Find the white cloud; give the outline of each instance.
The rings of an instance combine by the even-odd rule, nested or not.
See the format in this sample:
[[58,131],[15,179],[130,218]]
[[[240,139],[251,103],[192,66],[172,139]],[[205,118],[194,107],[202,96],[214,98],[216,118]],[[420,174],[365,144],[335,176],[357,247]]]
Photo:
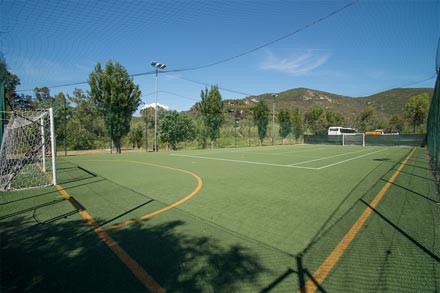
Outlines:
[[271,51],[267,51],[265,61],[260,64],[260,69],[267,70],[272,70],[276,71],[283,72],[295,75],[306,75],[310,73],[317,68],[321,66],[327,62],[331,55],[328,51],[322,50],[310,49],[305,50],[296,50],[292,53],[287,56],[283,56],[277,55]]
[[[150,103],[152,104],[147,104],[141,105],[143,106],[139,109],[142,110],[146,108],[155,108],[155,103]],[[162,108],[166,110],[170,110],[170,107],[169,107],[165,105],[163,105],[159,103],[157,103],[157,107],[158,107]]]

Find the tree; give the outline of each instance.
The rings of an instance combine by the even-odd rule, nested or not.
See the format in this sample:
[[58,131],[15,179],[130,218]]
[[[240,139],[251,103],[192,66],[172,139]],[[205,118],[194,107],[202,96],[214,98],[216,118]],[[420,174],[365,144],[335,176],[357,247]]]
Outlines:
[[299,108],[295,108],[292,115],[293,133],[296,140],[297,143],[303,131],[303,122],[301,110]]
[[324,110],[321,108],[314,108],[304,114],[304,122],[306,126],[314,135],[323,134],[325,130],[325,121]]
[[8,71],[7,71],[6,75],[5,86],[5,90],[6,108],[11,107],[13,108],[8,110],[17,109],[27,109],[31,108],[32,102],[32,97],[28,95],[18,95],[16,91],[16,87],[20,84],[20,78],[16,75]]
[[130,124],[133,113],[136,111],[141,101],[139,86],[133,83],[133,78],[130,77],[124,67],[118,63],[114,64],[109,60],[103,70],[101,64],[97,63],[93,72],[89,76],[89,80],[90,90],[89,95],[100,113],[104,118],[105,124],[108,129],[115,148],[117,153],[121,153],[121,138],[130,131]]
[[253,119],[255,124],[257,125],[259,138],[260,140],[260,147],[263,143],[263,141],[266,136],[269,122],[269,118],[270,110],[268,105],[264,100],[260,100],[255,107],[252,108]]
[[314,108],[304,114],[304,122],[308,130],[316,135],[320,135],[327,134],[327,131],[330,126],[335,126],[343,124],[344,120],[340,113],[334,112],[330,110],[325,110],[321,108]]
[[393,115],[389,118],[388,123],[387,132],[402,132],[405,126],[405,122],[402,116],[397,114]]
[[[155,108],[153,107],[144,107],[140,112],[143,118],[144,122],[148,124],[148,128],[153,129],[154,127],[154,114]],[[161,109],[160,105],[156,108],[158,109],[158,113],[160,113]],[[158,116],[160,116],[159,114]]]
[[0,65],[1,69],[0,70],[4,70],[4,89],[6,108],[7,111],[10,111],[14,109],[27,109],[31,108],[32,97],[28,95],[18,95],[16,91],[16,87],[21,84],[20,78],[16,75],[8,71],[5,61],[0,61]]
[[187,115],[180,114],[175,111],[171,111],[166,114],[162,120],[160,128],[160,137],[161,141],[170,145],[175,151],[177,148],[177,143],[185,141],[192,141],[195,137],[195,131],[193,122]]
[[326,128],[327,129],[331,126],[343,125],[344,120],[340,113],[335,112],[328,110],[326,112],[325,110],[325,115],[327,123]]
[[81,89],[75,89],[72,96],[67,96],[68,100],[72,101],[76,106],[73,111],[69,112],[69,103],[68,106],[68,111],[67,115],[72,120],[78,120],[82,128],[91,133],[96,138],[94,139],[102,138],[107,134],[102,117],[99,116],[98,111],[90,97],[85,94]]
[[41,107],[48,108],[51,106],[54,101],[54,99],[50,94],[50,90],[48,87],[44,86],[45,87],[37,88],[39,87],[34,88],[34,92],[36,100],[36,101]]
[[356,119],[356,123],[357,127],[360,132],[363,132],[380,128],[381,124],[379,120],[376,116],[374,112],[375,112],[375,108],[373,106],[369,105],[358,115]]
[[141,147],[143,135],[143,130],[141,126],[139,125],[135,125],[137,126],[132,127],[128,135],[128,140],[132,147],[133,148],[137,148],[139,149]]
[[[94,105],[93,101],[80,89],[75,89],[73,92],[73,96],[67,95],[66,111],[67,111],[66,115],[67,119],[66,134],[67,146],[72,149],[76,150],[85,149],[90,149],[98,147],[104,147],[104,139],[107,134],[105,130],[103,118],[98,115],[98,112]],[[72,107],[68,101],[73,102],[77,107]]]
[[429,98],[427,94],[423,94],[414,96],[409,99],[404,109],[405,116],[408,122],[412,125],[414,134],[416,131],[416,127],[420,125],[425,122],[428,113],[429,107]]
[[279,133],[283,140],[283,145],[285,139],[292,131],[292,123],[291,114],[289,110],[285,109],[282,109],[279,111],[278,118],[280,125]]
[[214,144],[217,138],[220,137],[220,129],[223,124],[225,119],[223,111],[224,111],[224,103],[221,96],[218,86],[211,86],[211,90],[206,89],[201,91],[201,96],[200,109],[202,117],[206,131],[206,135],[211,141],[211,148],[214,148]]
[[[65,133],[64,124],[64,103],[66,99],[65,94],[61,92],[55,95],[54,94],[53,101],[54,101],[52,105],[54,118],[55,126],[55,130],[57,145],[59,145],[58,141],[59,142],[60,142],[64,140],[64,131]],[[66,111],[68,106],[68,104],[66,100]]]

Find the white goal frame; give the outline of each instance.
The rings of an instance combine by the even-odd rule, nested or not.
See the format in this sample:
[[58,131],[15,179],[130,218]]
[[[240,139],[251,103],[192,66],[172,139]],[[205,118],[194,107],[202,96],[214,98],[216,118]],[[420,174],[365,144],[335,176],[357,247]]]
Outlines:
[[353,145],[355,146],[360,144],[350,144],[346,143],[346,137],[362,137],[362,142],[361,146],[365,146],[365,134],[361,133],[357,133],[355,134],[343,134],[342,137],[342,145],[344,146],[349,145]]
[[42,110],[27,110],[10,112],[6,113],[8,117],[7,121],[3,121],[4,130],[0,148],[0,192],[28,189],[52,185],[57,185],[56,168],[56,140],[55,133],[53,108]]

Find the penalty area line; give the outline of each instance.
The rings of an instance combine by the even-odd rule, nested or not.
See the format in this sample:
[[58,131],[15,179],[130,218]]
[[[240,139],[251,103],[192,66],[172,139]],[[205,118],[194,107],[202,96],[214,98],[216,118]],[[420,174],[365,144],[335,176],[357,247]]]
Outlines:
[[308,163],[313,162],[324,160],[331,158],[340,157],[338,156],[343,156],[355,153],[364,152],[367,150],[361,150],[359,151],[350,152],[346,153],[340,154],[324,157],[316,159],[305,161],[297,163],[290,164],[289,166],[295,166]]
[[381,149],[376,151],[362,155],[351,158],[341,161],[331,164],[317,168],[319,170],[334,166],[340,164],[353,160],[367,156],[375,154],[379,152],[381,152],[386,150],[388,149]]
[[314,170],[319,170],[319,168],[308,167],[300,166],[294,166],[279,164],[267,163],[251,161],[237,160],[230,159],[218,158],[199,156],[191,155],[175,154],[171,154],[171,156],[185,157],[201,159],[213,160],[220,161],[231,162],[249,164],[259,165],[270,166],[278,167],[293,168],[305,169]]

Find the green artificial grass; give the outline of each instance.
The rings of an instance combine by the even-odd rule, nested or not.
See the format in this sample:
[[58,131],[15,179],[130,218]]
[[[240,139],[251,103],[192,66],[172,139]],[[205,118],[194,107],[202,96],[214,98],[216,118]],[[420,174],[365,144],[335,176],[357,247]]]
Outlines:
[[[354,147],[297,145],[194,151],[147,153],[130,153],[118,155],[89,155],[58,157],[57,164],[59,183],[69,195],[73,196],[104,229],[166,208],[198,190],[197,174],[202,180],[201,189],[185,202],[152,217],[112,230],[107,233],[168,292],[255,292],[264,291],[282,292],[299,290],[326,258],[410,152],[411,148],[393,147]],[[0,227],[2,231],[2,288],[7,291],[22,288],[29,290],[55,291],[65,289],[76,291],[112,291],[111,286],[120,291],[143,291],[142,285],[101,240],[93,230],[54,187],[27,191],[0,194]],[[403,291],[440,290],[439,248],[440,220],[437,189],[423,149],[417,149],[375,210],[321,286],[326,291]]]

